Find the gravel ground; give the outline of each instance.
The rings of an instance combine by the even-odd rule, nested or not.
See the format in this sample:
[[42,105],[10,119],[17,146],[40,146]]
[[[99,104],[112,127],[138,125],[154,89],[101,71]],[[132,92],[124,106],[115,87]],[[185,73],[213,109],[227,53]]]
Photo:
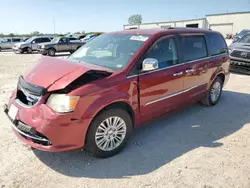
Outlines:
[[[0,188],[55,188],[63,188],[92,187],[96,188],[129,187],[141,188],[158,187],[170,188],[175,187],[187,188],[191,187],[204,188],[227,188],[231,187],[244,188],[250,188],[250,101],[250,77],[242,75],[232,74],[229,82],[225,88],[220,103],[214,107],[206,107],[196,104],[171,114],[162,117],[148,123],[148,125],[135,131],[125,150],[120,154],[108,159],[97,159],[80,150],[60,153],[49,153],[31,149],[16,138],[11,129],[11,123],[1,110],[0,114]],[[41,55],[35,54],[27,54],[19,55],[8,52],[0,52],[0,106],[4,104],[11,91],[16,85],[18,77],[23,70],[38,59]]]

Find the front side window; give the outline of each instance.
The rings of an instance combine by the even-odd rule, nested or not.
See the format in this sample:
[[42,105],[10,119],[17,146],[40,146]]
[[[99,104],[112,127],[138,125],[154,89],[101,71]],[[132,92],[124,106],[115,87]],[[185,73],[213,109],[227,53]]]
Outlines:
[[245,36],[241,39],[240,40],[239,42],[242,43],[250,43],[250,34],[245,34],[247,35],[243,35]]
[[224,40],[221,35],[214,33],[207,33],[206,36],[208,47],[209,52],[211,56],[215,55],[224,54],[222,53],[227,53],[227,46]]
[[68,59],[73,60],[77,60],[88,63],[108,68],[112,70],[120,70],[127,65],[127,64],[136,53],[147,40],[150,36],[149,35],[129,34],[103,34],[90,41],[69,57]]
[[59,42],[59,43],[63,44],[67,43],[67,39],[65,38],[61,38]]
[[48,42],[50,42],[50,39],[48,38],[41,38],[41,43]]
[[183,56],[183,60],[184,62],[196,60],[202,58],[207,57],[207,52],[205,40],[204,36],[183,36],[180,38],[182,38]]
[[36,38],[36,39],[31,42],[33,43],[40,43],[41,42],[41,38]]
[[178,57],[177,53],[176,44],[174,38],[168,38],[160,41],[153,46],[148,53],[147,52],[146,58],[153,58],[158,60],[158,63],[159,69],[167,67],[172,66],[178,63]]

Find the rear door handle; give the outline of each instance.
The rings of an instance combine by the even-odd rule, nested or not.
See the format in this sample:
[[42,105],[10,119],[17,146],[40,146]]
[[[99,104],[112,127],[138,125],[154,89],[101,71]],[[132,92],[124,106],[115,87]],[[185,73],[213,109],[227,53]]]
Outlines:
[[195,72],[195,69],[188,69],[187,68],[186,73],[191,73]]
[[183,74],[183,72],[178,72],[174,74],[172,75],[174,76],[179,76]]

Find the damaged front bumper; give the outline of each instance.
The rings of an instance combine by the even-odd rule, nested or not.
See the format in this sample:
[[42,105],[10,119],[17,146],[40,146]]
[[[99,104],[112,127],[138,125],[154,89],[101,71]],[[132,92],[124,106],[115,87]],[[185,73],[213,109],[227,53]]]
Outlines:
[[[16,98],[16,90],[9,101],[9,104],[4,106],[4,111],[11,121],[12,123],[12,128],[17,137],[25,143],[32,147],[40,150],[52,152],[66,151],[84,147],[85,137],[86,132],[88,126],[85,126],[85,123],[90,123],[79,119],[72,119],[72,113],[59,114],[55,112],[45,104],[40,101],[32,107],[29,108],[20,104]],[[11,106],[14,106],[17,110],[15,117],[9,113]]]

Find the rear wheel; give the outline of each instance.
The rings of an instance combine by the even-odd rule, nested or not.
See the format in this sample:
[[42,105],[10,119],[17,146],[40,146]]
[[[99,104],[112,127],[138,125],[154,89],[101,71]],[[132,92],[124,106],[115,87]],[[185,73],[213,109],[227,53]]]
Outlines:
[[2,49],[0,46],[0,51],[1,53]]
[[48,55],[51,56],[55,56],[56,51],[54,50],[56,49],[52,49],[52,48],[48,50]]
[[96,117],[91,124],[88,131],[86,139],[86,150],[88,151],[97,157],[106,158],[114,155],[121,151],[125,146],[127,140],[132,130],[132,121],[130,116],[125,110],[117,108],[113,108],[115,109],[110,109],[103,112]]
[[209,106],[213,106],[217,104],[221,96],[222,91],[223,83],[222,79],[219,77],[217,77],[214,81],[210,88],[208,93],[205,98],[201,101],[202,103],[203,104]]

